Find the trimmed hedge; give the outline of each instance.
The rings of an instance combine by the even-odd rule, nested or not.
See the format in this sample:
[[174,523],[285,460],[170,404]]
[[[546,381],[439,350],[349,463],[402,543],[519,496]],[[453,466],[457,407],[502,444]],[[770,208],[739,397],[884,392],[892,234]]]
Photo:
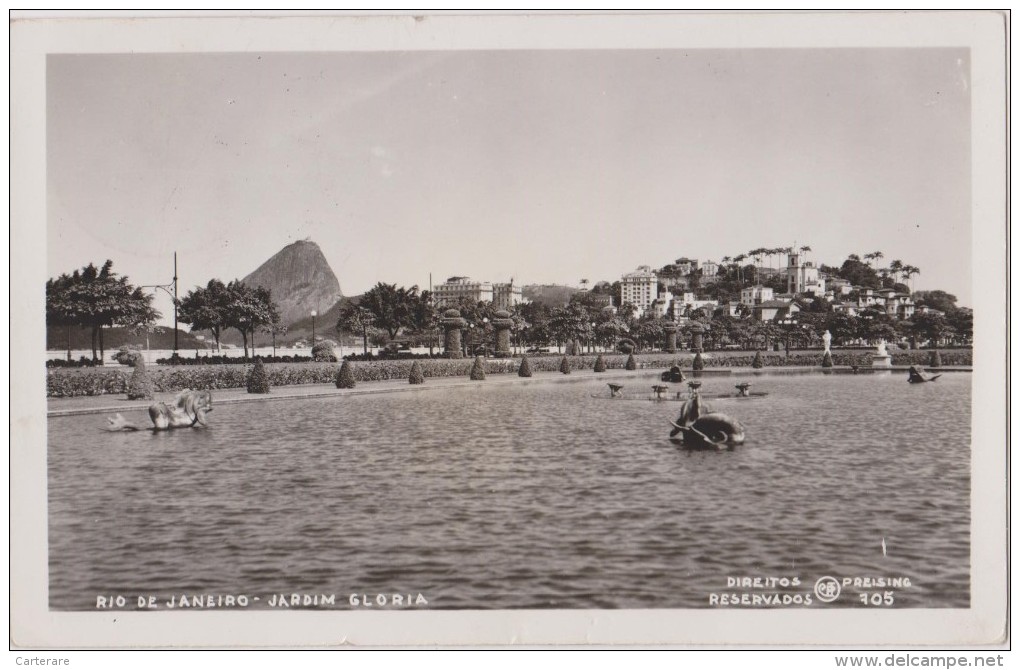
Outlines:
[[484,362],[481,356],[477,356],[474,360],[470,372],[470,380],[477,381],[485,380],[486,376]]
[[47,368],[74,368],[89,367],[89,368],[98,366],[100,363],[82,355],[77,361],[64,359],[48,359],[45,364]]
[[625,367],[626,370],[636,370],[637,366],[635,358],[632,353],[628,355],[626,360]]
[[341,389],[345,389],[354,388],[356,383],[352,370],[352,366],[349,362],[345,360],[338,371],[335,381],[336,388]]
[[833,363],[831,353],[827,350],[823,355],[821,363],[821,367],[825,368],[829,368],[833,367]]
[[317,362],[336,362],[337,358],[332,343],[325,341],[315,342],[311,352],[313,360]]
[[527,356],[523,356],[517,373],[519,377],[526,378],[532,377],[532,372],[528,357]]
[[929,367],[937,368],[942,366],[942,362],[940,354],[938,350],[934,350],[930,352],[929,361],[928,363]]
[[704,360],[701,354],[701,352],[697,352],[692,362],[692,370],[697,371],[704,370],[705,366]]
[[139,361],[144,361],[141,352],[137,349],[129,347],[122,347],[113,357],[115,361],[123,365],[130,367],[134,367]]
[[597,373],[605,372],[607,368],[604,357],[600,353],[596,359],[594,364],[593,371]]
[[264,364],[260,358],[256,358],[255,363],[250,373],[247,378],[247,392],[251,394],[266,394],[270,392],[270,385],[268,376],[266,372]]
[[[118,367],[47,368],[47,395],[52,398],[125,394],[131,370]],[[246,387],[245,367],[231,364],[147,368],[157,392],[175,392],[186,389],[210,390]],[[310,363],[271,363],[264,366],[271,386],[287,386],[305,384],[334,384],[339,376],[336,364]],[[412,360],[378,360],[370,362],[347,363],[353,381],[409,380]],[[466,359],[436,359],[420,360],[424,377],[466,377],[474,362]],[[770,367],[793,366],[818,367],[819,352],[793,353],[788,358],[781,354],[762,354],[763,362]],[[750,368],[754,357],[749,354],[703,353],[705,368]],[[693,356],[662,353],[638,355],[644,367],[666,369],[678,363],[685,368],[690,368]],[[869,367],[873,350],[835,351],[832,356],[834,365]],[[525,358],[485,360],[484,369],[487,374],[521,374]],[[527,369],[533,372],[557,372],[562,358],[554,356],[528,357]],[[893,353],[893,364],[927,366],[929,350]],[[943,366],[969,366],[972,360],[971,350],[941,350]],[[601,354],[607,369],[625,369],[629,360],[636,370],[636,361],[630,356],[619,354]],[[571,360],[571,370],[592,369],[597,356],[580,356]]]
[[128,400],[152,400],[154,396],[154,392],[155,386],[141,357],[140,356],[135,360],[133,372],[128,383],[127,392],[127,396]]
[[424,384],[425,379],[421,364],[419,361],[415,360],[412,364],[409,375],[409,383],[413,385]]
[[567,356],[563,356],[560,363],[559,370],[562,374],[570,374],[571,370],[570,362]]
[[764,360],[761,351],[756,351],[753,359],[751,365],[751,367],[755,369],[761,369],[764,365]]
[[[199,357],[196,352],[196,357],[175,357],[157,359],[157,364],[163,366],[217,365],[248,365],[254,361],[250,358],[246,359],[240,356],[210,355]],[[280,363],[297,363],[312,362],[312,358],[308,356],[285,356],[259,356],[265,364]]]

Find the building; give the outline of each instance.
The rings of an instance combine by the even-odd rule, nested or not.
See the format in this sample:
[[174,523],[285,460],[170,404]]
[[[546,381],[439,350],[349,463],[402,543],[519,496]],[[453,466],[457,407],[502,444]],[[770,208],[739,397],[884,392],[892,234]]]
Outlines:
[[510,310],[515,306],[524,303],[522,288],[518,285],[515,286],[512,280],[508,283],[492,283],[492,301],[495,306],[501,309]]
[[490,303],[494,298],[493,283],[475,281],[468,277],[453,276],[447,279],[445,283],[433,286],[434,305],[438,308],[458,305],[462,299],[466,299],[473,303],[485,301]]
[[772,321],[785,318],[800,310],[795,303],[777,300],[768,300],[754,306],[753,311],[753,316],[756,321]]
[[691,259],[683,257],[675,260],[674,266],[681,275],[688,275],[699,268],[699,263],[697,259]]
[[800,294],[811,293],[817,296],[825,296],[825,280],[819,275],[819,271],[811,262],[801,262],[799,253],[791,253],[788,257],[788,265],[786,270],[787,280],[787,293]]
[[719,265],[713,261],[706,261],[701,264],[702,278],[713,277],[717,275],[719,270]]
[[765,302],[770,301],[774,299],[774,292],[772,288],[760,285],[756,285],[742,289],[740,302],[745,305],[752,306]]
[[674,315],[677,310],[678,303],[672,293],[668,292],[658,293],[658,297],[652,302],[650,310],[658,318],[663,318],[667,316],[671,307],[674,308]]
[[625,274],[621,278],[621,299],[623,303],[633,304],[637,309],[639,314],[644,314],[651,306],[653,301],[658,297],[657,292],[658,279],[655,273],[651,271],[650,266],[639,266],[635,271]]

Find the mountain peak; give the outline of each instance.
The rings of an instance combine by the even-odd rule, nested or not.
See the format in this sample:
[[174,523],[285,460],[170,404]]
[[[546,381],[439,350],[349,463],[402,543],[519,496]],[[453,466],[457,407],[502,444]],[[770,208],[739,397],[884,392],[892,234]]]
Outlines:
[[332,307],[341,297],[340,285],[318,245],[308,237],[287,245],[243,279],[244,283],[253,286],[260,286],[269,290],[280,309],[281,324],[288,325],[308,316],[313,309],[321,313]]

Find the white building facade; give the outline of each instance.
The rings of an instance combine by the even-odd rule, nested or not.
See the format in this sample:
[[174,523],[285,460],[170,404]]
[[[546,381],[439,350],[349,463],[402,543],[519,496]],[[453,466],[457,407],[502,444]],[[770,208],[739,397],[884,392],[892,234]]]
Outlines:
[[644,314],[651,306],[657,297],[657,277],[649,266],[640,266],[633,272],[624,274],[621,279],[621,302],[626,303],[632,303],[637,309],[639,314]]

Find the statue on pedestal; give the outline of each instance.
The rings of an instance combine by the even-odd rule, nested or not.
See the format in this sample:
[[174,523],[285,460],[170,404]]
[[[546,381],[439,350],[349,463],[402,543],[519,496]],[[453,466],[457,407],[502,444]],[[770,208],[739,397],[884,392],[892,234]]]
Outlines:
[[824,353],[830,353],[830,348],[832,337],[831,333],[827,329],[822,336],[824,347]]

